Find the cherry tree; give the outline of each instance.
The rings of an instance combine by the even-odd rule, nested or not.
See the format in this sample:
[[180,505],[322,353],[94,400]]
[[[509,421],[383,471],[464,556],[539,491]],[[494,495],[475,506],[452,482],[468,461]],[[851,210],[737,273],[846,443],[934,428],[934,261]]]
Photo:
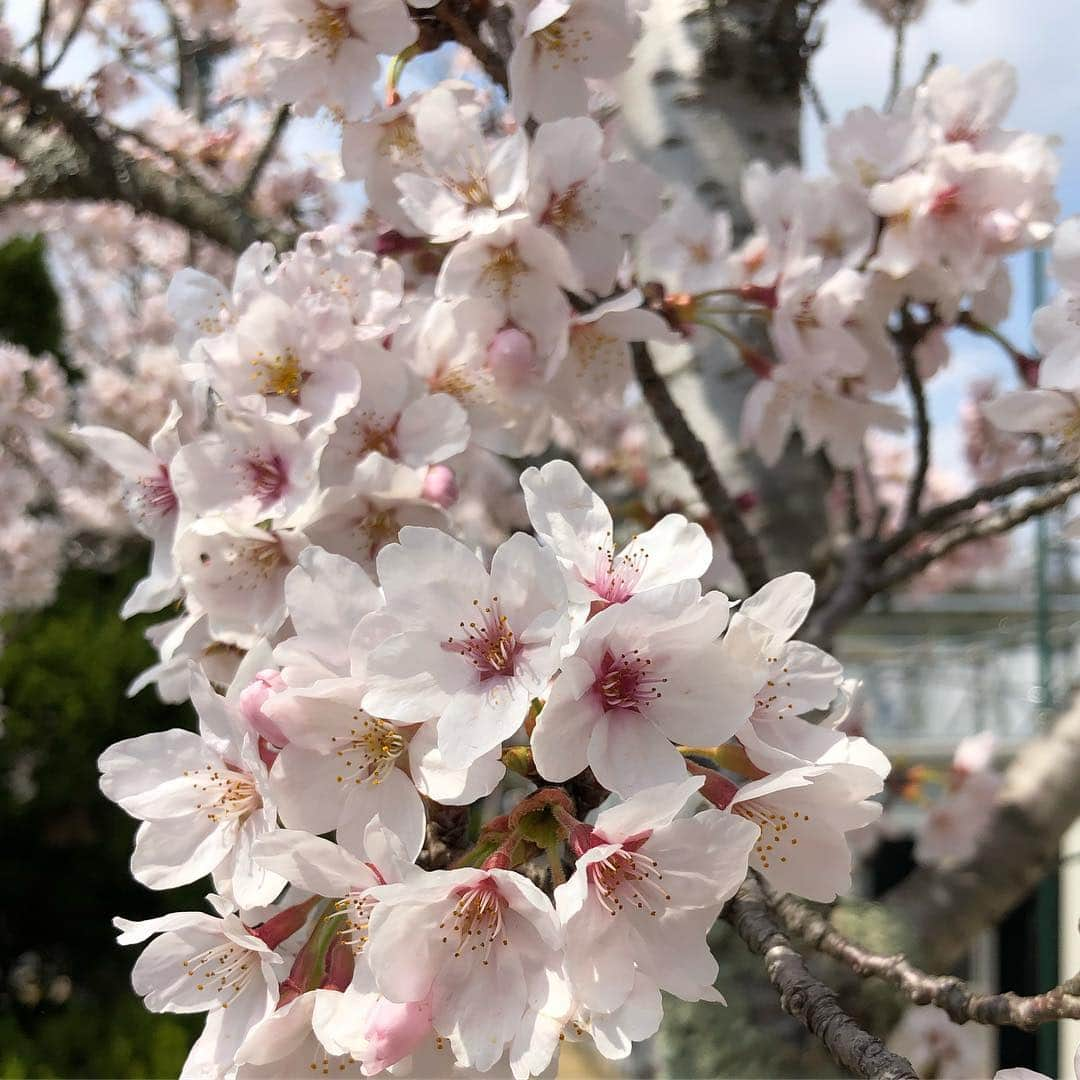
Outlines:
[[[0,73],[5,231],[47,233],[71,331],[69,366],[7,348],[2,372],[0,600],[9,609],[48,603],[65,558],[93,558],[133,530],[151,542],[149,568],[122,613],[164,612],[151,637],[159,659],[132,687],[193,704],[198,727],[147,733],[111,746],[100,758],[102,792],[140,822],[130,871],[152,890],[210,879],[209,910],[117,924],[122,944],[143,944],[132,982],[150,1010],[207,1013],[184,1076],[288,1076],[308,1068],[357,1075],[548,1075],[568,1039],[618,1061],[661,1025],[662,995],[717,1004],[741,991],[714,960],[706,935],[721,917],[761,963],[783,1006],[854,1076],[916,1077],[859,1015],[856,981],[873,976],[957,1021],[1029,1027],[1080,1013],[1075,979],[1034,998],[978,994],[942,970],[1037,881],[1077,812],[1078,709],[997,777],[981,744],[959,750],[946,798],[919,845],[919,869],[884,899],[882,911],[917,943],[911,957],[878,955],[848,938],[815,906],[849,894],[857,839],[879,817],[890,761],[849,726],[859,693],[830,652],[836,633],[876,596],[901,586],[951,581],[1003,556],[1011,529],[1066,504],[1078,490],[1080,229],[1058,219],[1053,141],[1003,126],[1017,86],[1008,64],[931,69],[878,110],[867,105],[827,129],[827,174],[809,178],[791,161],[745,162],[739,206],[720,207],[633,157],[633,66],[669,13],[628,0],[341,0],[72,0],[40,4],[33,26],[5,25]],[[978,386],[963,418],[976,487],[959,487],[934,469],[928,402],[955,331],[993,338],[1014,364],[1016,388]],[[730,19],[757,34],[788,94],[812,93],[807,70],[826,4],[774,3],[769,21],[733,2]],[[690,353],[734,363],[748,390],[734,395],[743,465],[729,473],[707,410],[673,391],[670,360]],[[1009,310],[1008,256],[1049,246],[1059,294],[1034,317],[1035,356],[1014,347],[998,329]],[[776,492],[801,482],[815,504],[797,546],[774,543]],[[332,157],[305,153],[297,130],[338,132]],[[919,5],[900,0],[876,6],[902,36]],[[810,953],[840,962],[824,978]]]

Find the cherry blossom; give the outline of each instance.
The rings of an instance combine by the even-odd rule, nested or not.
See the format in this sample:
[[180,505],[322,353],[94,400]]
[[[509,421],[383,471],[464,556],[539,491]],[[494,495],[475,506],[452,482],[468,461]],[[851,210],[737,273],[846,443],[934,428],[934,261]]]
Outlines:
[[674,782],[686,772],[682,758],[672,742],[711,746],[725,742],[753,711],[753,694],[763,680],[760,673],[731,664],[717,642],[728,623],[729,603],[721,593],[702,595],[697,581],[685,581],[637,593],[625,602],[613,604],[589,620],[581,632],[573,655],[565,659],[533,731],[532,744],[537,769],[546,779],[560,781],[575,775],[588,765],[603,786],[626,797],[658,782]]
[[619,74],[629,66],[631,50],[637,35],[637,17],[627,0],[526,0],[518,5],[522,34],[511,55],[508,68],[511,106],[519,120],[524,121],[531,115],[540,122],[586,114],[588,101],[586,78],[605,79]]
[[465,768],[496,748],[521,725],[534,697],[544,691],[559,662],[560,652],[570,632],[565,585],[554,556],[520,533],[497,548],[489,572],[467,548],[435,529],[402,528],[398,543],[385,548],[377,560],[379,578],[386,596],[387,636],[367,657],[368,686],[361,703],[367,712],[402,724],[423,723],[436,718],[438,750],[448,768]]
[[404,172],[394,180],[402,196],[399,203],[415,225],[438,242],[454,241],[471,232],[488,232],[501,214],[515,204],[524,192],[529,145],[522,132],[514,132],[490,147],[481,129],[480,118],[474,110],[462,109],[454,92],[447,88],[437,88],[424,95],[414,112],[415,135],[420,147],[420,164],[424,173]]
[[433,1029],[448,1040],[461,1065],[486,1071],[516,1039],[531,1000],[543,1000],[550,992],[548,975],[556,975],[561,965],[562,931],[550,900],[522,875],[497,868],[431,871],[419,879],[372,889],[375,902],[369,925],[368,960],[378,988],[389,1000],[402,1003],[431,1000]]
[[278,97],[310,112],[323,105],[347,119],[358,119],[376,103],[372,89],[379,75],[378,54],[397,54],[414,40],[417,32],[401,0],[349,0],[332,6],[315,0],[240,0],[237,18],[260,47],[272,75],[271,88]]
[[719,970],[704,938],[722,906],[746,876],[747,859],[759,833],[751,824],[713,809],[684,819],[676,815],[701,786],[701,778],[693,778],[643,790],[619,806],[601,812],[593,827],[583,826],[570,838],[578,859],[571,879],[555,890],[556,909],[566,929],[566,971],[578,1001],[594,1015],[614,1013],[635,996],[644,995],[643,984],[663,989],[686,1000],[723,1000],[712,986]]
[[132,985],[150,1011],[179,1013],[208,1012],[206,1027],[190,1051],[184,1071],[195,1076],[200,1068],[218,1072],[228,1067],[252,1026],[271,1014],[279,995],[275,967],[283,962],[272,946],[247,927],[228,902],[209,897],[218,914],[179,912],[140,922],[115,918],[120,944],[139,944],[158,934],[141,953],[132,971]]
[[582,274],[583,286],[600,295],[611,294],[619,266],[625,251],[624,236],[643,231],[659,212],[659,184],[646,168],[631,161],[610,161],[604,153],[604,131],[593,121],[585,116],[567,118],[540,125],[530,148],[527,205],[535,221],[559,237]]
[[591,604],[596,608],[626,602],[631,596],[649,589],[698,578],[707,570],[713,559],[712,545],[701,526],[678,514],[666,515],[660,522],[616,551],[614,544],[614,524],[610,511],[573,466],[563,461],[556,461],[526,470],[520,478],[527,509],[537,538],[554,552],[566,572],[568,592],[573,601]]
[[283,879],[260,868],[252,859],[252,847],[260,835],[276,827],[276,810],[270,794],[266,767],[260,756],[256,740],[246,732],[237,711],[213,691],[202,672],[191,673],[191,694],[199,715],[199,734],[179,729],[139,736],[114,744],[99,757],[102,791],[131,815],[143,822],[137,833],[131,871],[136,879],[152,888],[165,889],[188,883],[212,872],[216,887],[246,908],[268,903],[282,890]]
[[125,603],[121,613],[124,618],[142,612],[159,610],[179,593],[179,581],[173,554],[173,541],[180,516],[171,468],[180,447],[177,430],[181,417],[179,409],[175,404],[163,426],[154,436],[147,450],[125,433],[92,426],[76,428],[75,433],[126,480],[125,503],[134,526],[154,544],[150,574],[137,585]]
[[769,775],[741,786],[728,803],[730,812],[748,820],[760,829],[750,860],[750,867],[760,871],[779,892],[794,892],[811,900],[828,901],[850,890],[852,856],[843,834],[863,827],[881,815],[881,805],[868,799],[882,790],[882,778],[877,772],[864,766],[843,762],[831,765],[803,766]]

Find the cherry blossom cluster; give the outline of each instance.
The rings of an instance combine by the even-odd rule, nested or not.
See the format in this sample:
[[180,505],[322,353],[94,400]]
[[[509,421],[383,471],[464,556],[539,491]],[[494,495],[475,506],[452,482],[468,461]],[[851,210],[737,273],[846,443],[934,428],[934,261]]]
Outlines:
[[[183,913],[137,925],[118,920],[124,943],[157,936],[136,963],[133,982],[152,1010],[208,1011],[207,1026],[187,1063],[192,1076],[323,1062],[372,1075],[409,1057],[417,1070],[503,1068],[522,1078],[547,1069],[562,1037],[589,1037],[607,1057],[622,1057],[661,1022],[660,989],[690,1000],[721,1000],[705,933],[752,866],[783,890],[826,901],[850,887],[851,859],[845,835],[873,821],[888,763],[874,747],[837,729],[849,704],[837,661],[794,637],[813,599],[813,583],[802,573],[777,579],[738,606],[697,582],[713,556],[704,530],[676,514],[615,549],[610,513],[570,464],[557,460],[521,476],[534,536],[514,534],[486,562],[442,529],[410,524],[377,553],[375,581],[358,561],[309,544],[281,583],[285,612],[276,627],[251,641],[223,694],[197,663],[186,672],[200,730],[153,733],[118,743],[101,758],[103,791],[140,821],[131,871],[146,886],[165,889],[212,875],[215,914]],[[518,781],[452,869],[416,866],[433,820],[497,793],[510,768]],[[203,553],[213,567],[225,558],[202,529]],[[819,725],[803,715],[833,708]]]
[[642,237],[642,270],[664,282],[672,318],[731,337],[730,314],[764,320],[772,355],[736,336],[738,353],[760,378],[743,409],[743,435],[767,463],[776,463],[792,430],[798,431],[808,452],[821,448],[838,468],[858,467],[867,429],[902,430],[905,416],[883,397],[902,381],[906,354],[919,380],[928,380],[949,362],[948,328],[959,325],[987,334],[1009,311],[1010,287],[1004,257],[1044,242],[1052,235],[1057,207],[1052,191],[1058,167],[1050,138],[1000,127],[1016,90],[1014,71],[999,60],[966,74],[954,68],[939,69],[885,113],[864,106],[826,132],[829,176],[812,180],[790,166],[775,171],[756,163],[744,175],[743,198],[755,224],[753,234],[734,250],[727,215],[716,215],[710,230],[700,225],[709,216],[691,195],[684,193]]
[[1080,218],[1072,218],[1059,225],[1054,237],[1051,264],[1059,289],[1051,302],[1035,313],[1031,330],[1042,355],[1033,386],[1003,394],[983,406],[983,413],[1007,438],[1009,434],[1032,434],[1042,436],[1060,457],[1069,462],[1080,460],[1080,320],[1076,317],[1080,303]]
[[[745,406],[745,438],[774,464],[793,429],[841,469],[862,469],[869,428],[901,429],[904,416],[885,398],[911,368],[923,380],[946,364],[949,326],[991,330],[1009,306],[1003,258],[1050,237],[1055,164],[1047,139],[999,127],[1015,88],[1006,66],[936,72],[887,114],[860,109],[829,134],[829,177],[751,166],[743,188],[755,231],[736,247],[729,222],[680,192],[666,202],[657,176],[624,156],[596,90],[626,69],[640,28],[633,0],[516,0],[505,9],[507,101],[473,69],[408,96],[399,91],[403,68],[447,39],[448,6],[427,0],[188,0],[175,6],[193,39],[244,44],[205,94],[115,134],[134,162],[166,160],[169,179],[228,191],[231,208],[273,221],[282,243],[254,242],[235,260],[179,229],[154,228],[114,205],[27,211],[73,257],[64,287],[80,389],[70,392],[52,361],[24,358],[2,408],[16,454],[29,415],[61,418],[65,451],[98,476],[116,473],[103,514],[123,504],[153,553],[122,614],[169,611],[150,636],[159,660],[132,685],[195,706],[198,728],[151,733],[113,745],[100,758],[103,792],[140,822],[130,869],[144,886],[164,890],[211,878],[210,910],[117,924],[122,944],[144,944],[132,980],[150,1010],[207,1013],[183,1075],[232,1078],[307,1074],[544,1075],[564,1040],[587,1039],[613,1060],[659,1028],[662,991],[689,1001],[723,1001],[706,933],[752,869],[778,890],[827,903],[851,887],[852,837],[878,818],[889,761],[865,739],[845,732],[855,692],[834,657],[797,637],[815,599],[813,579],[797,572],[770,581],[739,604],[701,584],[718,560],[706,529],[679,513],[655,513],[636,536],[557,447],[590,472],[645,486],[644,437],[636,422],[633,344],[679,344],[708,331],[727,339],[759,379]],[[99,70],[87,91],[110,118],[138,93],[133,56],[152,71],[167,41],[140,10],[108,0],[91,13],[60,3],[49,32],[62,43],[77,20],[128,59]],[[270,127],[253,134],[241,117],[248,94],[341,125],[341,175],[365,185],[362,220],[340,225],[326,167],[285,165]],[[1047,336],[1071,344],[1068,298],[1047,317]],[[994,452],[1010,468],[1024,449],[1008,435]],[[995,447],[989,405],[971,442]],[[489,74],[499,73],[480,37],[468,43]],[[1069,232],[1058,240],[1059,275],[1067,286]],[[763,323],[771,354],[745,325]]]

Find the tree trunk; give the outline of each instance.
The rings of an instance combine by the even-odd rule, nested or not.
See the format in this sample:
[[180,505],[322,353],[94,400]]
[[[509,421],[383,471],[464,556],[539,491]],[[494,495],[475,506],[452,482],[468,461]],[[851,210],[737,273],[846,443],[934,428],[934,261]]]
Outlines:
[[[644,33],[633,64],[619,86],[626,140],[633,155],[653,167],[664,179],[690,187],[705,205],[730,212],[738,239],[746,235],[751,225],[740,198],[741,176],[747,164],[758,158],[774,166],[799,163],[801,86],[806,64],[806,20],[799,0],[730,0],[726,3],[666,0],[652,4],[644,17]],[[772,574],[807,566],[813,546],[826,536],[824,501],[827,478],[819,458],[805,456],[794,443],[776,469],[765,469],[754,455],[739,450],[741,405],[755,378],[723,341],[707,339],[697,344],[692,361],[682,347],[655,350],[659,368],[669,376],[670,388],[733,493],[752,490],[759,500],[753,523],[760,532]],[[652,483],[659,498],[699,507],[685,470],[671,458],[658,434]]]

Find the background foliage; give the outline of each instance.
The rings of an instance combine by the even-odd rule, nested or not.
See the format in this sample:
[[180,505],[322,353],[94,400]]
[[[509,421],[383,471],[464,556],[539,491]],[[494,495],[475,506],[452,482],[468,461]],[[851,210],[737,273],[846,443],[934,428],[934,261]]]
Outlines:
[[[0,836],[0,877],[5,895],[0,910],[0,1077],[161,1077],[177,1075],[202,1017],[149,1015],[130,989],[131,952],[117,947],[111,917],[144,918],[203,903],[197,887],[167,901],[134,882],[126,869],[136,824],[103,799],[98,790],[96,758],[113,741],[154,730],[191,725],[185,709],[161,705],[151,689],[130,700],[124,694],[132,678],[156,659],[142,634],[152,617],[121,621],[116,612],[146,563],[142,547],[128,551],[110,573],[78,568],[66,576],[53,609],[4,619],[0,655]],[[17,238],[0,247],[0,337],[39,352],[61,353],[62,323],[57,294],[49,277],[42,240]]]

